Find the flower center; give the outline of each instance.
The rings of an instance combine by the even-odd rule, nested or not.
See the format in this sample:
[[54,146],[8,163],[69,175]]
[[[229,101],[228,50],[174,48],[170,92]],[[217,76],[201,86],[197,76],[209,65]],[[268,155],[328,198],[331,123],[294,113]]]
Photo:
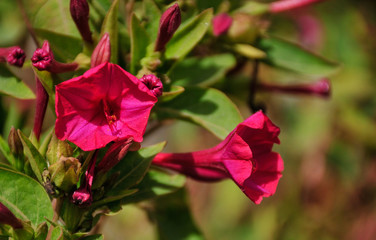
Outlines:
[[252,174],[256,172],[257,168],[257,164],[255,160],[253,159],[251,159],[252,165]]
[[103,104],[104,116],[105,114],[106,120],[110,128],[113,135],[117,135],[120,134],[119,130],[117,130],[117,128],[116,121],[118,120],[112,109],[106,100],[102,100]]

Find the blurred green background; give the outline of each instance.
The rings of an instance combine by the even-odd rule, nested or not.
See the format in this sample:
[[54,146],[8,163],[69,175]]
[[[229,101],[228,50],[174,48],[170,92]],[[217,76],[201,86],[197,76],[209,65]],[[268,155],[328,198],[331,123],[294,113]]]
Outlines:
[[[296,42],[302,42],[298,24],[302,16],[308,15],[317,20],[320,37],[315,43],[307,43],[307,47],[321,55],[341,64],[340,70],[330,78],[332,85],[332,95],[330,99],[323,99],[311,96],[297,96],[265,93],[257,94],[257,101],[265,103],[268,114],[272,121],[281,128],[281,144],[273,149],[282,155],[285,163],[285,170],[275,195],[266,199],[259,205],[254,204],[229,180],[212,184],[187,181],[187,200],[192,211],[192,216],[205,238],[210,240],[251,239],[261,240],[276,239],[324,239],[356,239],[369,240],[376,239],[376,94],[375,65],[376,1],[327,0],[312,8],[267,17],[271,24],[268,32]],[[121,212],[114,216],[102,218],[99,231],[104,234],[106,240],[127,239],[157,239],[155,222],[152,215],[148,214],[153,206],[149,201],[136,205],[125,206]],[[166,151],[192,151],[214,146],[218,141],[207,132],[187,123],[171,122],[165,127],[156,132],[145,141],[144,145],[155,143],[160,140],[169,139]],[[18,44],[26,47],[28,59],[35,48],[25,33],[25,25],[14,1],[0,1],[0,47]],[[244,118],[252,114],[243,100],[248,94],[238,86],[246,84],[242,78],[224,80],[230,87],[227,92],[241,110]],[[302,77],[262,66],[260,78],[266,82],[299,82]],[[1,113],[3,117],[11,104],[18,104],[22,109],[11,114],[31,116],[34,112],[25,110],[34,105],[33,101],[15,101],[3,96]],[[0,118],[5,137],[10,125],[22,124],[9,122],[4,118]],[[32,74],[24,72],[23,80],[32,84]],[[32,122],[32,116],[24,120]]]

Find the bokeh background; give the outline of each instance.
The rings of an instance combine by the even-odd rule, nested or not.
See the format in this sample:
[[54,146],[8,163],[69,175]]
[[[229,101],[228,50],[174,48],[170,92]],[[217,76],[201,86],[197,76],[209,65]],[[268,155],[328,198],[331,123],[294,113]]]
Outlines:
[[[369,240],[376,239],[376,88],[375,67],[376,1],[326,0],[312,7],[266,17],[270,25],[268,32],[301,44],[307,48],[340,64],[340,69],[330,77],[332,88],[332,96],[328,99],[304,95],[293,95],[257,92],[256,101],[265,104],[267,113],[274,123],[281,128],[281,144],[273,149],[282,155],[285,163],[285,170],[276,193],[273,197],[267,198],[259,205],[253,204],[231,180],[209,184],[188,180],[184,194],[191,209],[191,215],[197,226],[208,240],[253,239],[261,240],[274,239],[321,239],[325,240],[338,239],[356,239]],[[117,215],[102,218],[98,231],[104,234],[106,240],[127,239],[131,240],[146,239],[157,239],[155,217],[150,212],[155,206],[154,202],[148,202],[126,206]],[[144,141],[144,146],[168,139],[167,151],[180,152],[198,150],[213,146],[219,142],[211,134],[191,124],[178,122],[169,122]],[[21,13],[18,11],[16,1],[2,0],[0,4],[0,47],[18,44],[26,48],[27,56],[31,56],[35,48],[26,32]],[[11,125],[31,127],[33,116],[34,101],[18,101],[2,96],[0,114],[0,124],[5,137],[8,133]],[[251,112],[246,104],[248,79],[242,76],[242,71],[246,71],[246,65],[236,74],[232,73],[228,78],[222,80],[222,87],[226,88],[227,93],[240,108],[244,117],[250,116]],[[278,83],[302,82],[306,80],[302,76],[284,72],[262,65],[260,79],[265,82]],[[33,75],[26,70],[20,76],[33,88]],[[24,115],[23,122],[12,122],[12,116]],[[49,112],[49,122],[45,123],[46,127],[53,125],[53,116]],[[178,219],[181,212],[167,216]],[[17,110],[9,107],[17,104]]]

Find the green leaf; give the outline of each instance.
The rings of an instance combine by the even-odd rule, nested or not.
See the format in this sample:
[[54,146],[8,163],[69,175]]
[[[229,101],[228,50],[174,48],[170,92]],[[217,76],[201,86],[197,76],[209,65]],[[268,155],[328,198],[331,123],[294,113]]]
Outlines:
[[166,47],[165,55],[167,59],[179,59],[183,57],[191,51],[195,46],[202,38],[208,29],[211,24],[211,22],[213,15],[213,9],[207,9],[200,14],[193,18],[190,22],[178,29],[172,38],[168,43]]
[[160,102],[169,101],[171,100],[186,90],[183,87],[179,86],[171,86],[170,91],[164,91],[162,95],[159,99]]
[[82,41],[80,38],[67,35],[62,33],[58,33],[50,30],[40,29],[36,28],[35,31],[41,40],[48,40],[50,44],[52,51],[54,55],[58,61],[69,62],[73,61],[77,55],[81,52],[83,48]]
[[149,35],[152,42],[156,41],[157,35],[158,35],[159,23],[161,16],[161,12],[160,10],[154,1],[155,0],[144,0],[143,3],[144,13],[144,17],[146,22],[145,25],[145,29],[148,34]]
[[5,141],[1,135],[0,136],[0,151],[2,154],[8,161],[12,166],[14,166],[16,165],[16,161],[12,153],[11,152],[7,142]]
[[113,169],[114,172],[120,171],[120,177],[109,192],[105,196],[114,196],[119,195],[119,193],[132,187],[140,182],[145,175],[149,167],[152,160],[156,154],[163,150],[164,146],[165,146],[165,142],[164,142],[145,148],[143,148],[138,151],[132,152],[128,152],[124,160],[120,161]]
[[185,91],[170,101],[162,103],[158,106],[156,113],[160,119],[169,119],[174,118],[186,121],[188,121],[203,127],[208,130],[221,139],[223,139],[243,120],[235,104],[224,94],[218,90],[209,88],[208,89],[192,87],[190,88],[186,88]]
[[38,180],[42,183],[42,173],[44,169],[47,169],[47,164],[45,160],[34,145],[32,143],[20,130],[17,130],[19,136],[21,140],[24,147],[25,155],[27,156],[30,163],[32,169]]
[[133,14],[131,20],[131,31],[130,35],[131,43],[131,56],[130,71],[132,74],[136,74],[141,67],[140,63],[141,59],[145,57],[147,53],[147,48],[149,44],[149,37],[138,19],[135,14]]
[[135,187],[139,190],[132,195],[124,198],[121,202],[122,204],[135,203],[145,200],[154,198],[157,196],[168,194],[174,192],[183,187],[186,181],[186,177],[184,175],[167,173],[168,172],[163,172],[158,170],[150,169],[146,175],[141,182],[141,183],[136,186]]
[[23,0],[24,6],[33,27],[38,29],[42,29],[49,30],[53,32],[62,33],[79,38],[80,36],[75,24],[74,23],[70,14],[70,1],[54,0]]
[[314,53],[308,51],[297,45],[281,39],[273,37],[263,38],[259,43],[259,47],[264,50],[267,54],[267,58],[265,62],[273,66],[303,74],[318,76],[326,76],[331,74],[338,70],[338,65],[314,54]]
[[213,84],[222,78],[229,70],[235,66],[236,60],[231,54],[221,54],[203,58],[199,58],[195,57],[186,59],[180,62],[174,67],[170,73],[168,73],[169,77],[175,86],[194,86],[192,85],[207,86]]
[[0,64],[0,94],[8,95],[16,98],[23,99],[35,99],[35,95],[34,94],[28,86],[10,72],[6,66],[3,65],[5,64]]
[[157,223],[159,239],[164,240],[203,240],[204,238],[196,226],[192,217],[189,207],[187,203],[186,196],[184,189],[182,189],[174,193],[157,198],[155,202],[155,218]]
[[25,221],[31,221],[32,226],[35,228],[41,223],[45,221],[45,218],[52,219],[53,215],[53,211],[49,197],[42,186],[35,180],[23,174],[11,171],[0,167],[0,201],[10,209],[17,217]]
[[101,36],[102,36],[106,33],[108,33],[110,37],[111,49],[111,62],[116,64],[118,60],[118,18],[119,4],[119,0],[114,0],[104,20],[101,31]]

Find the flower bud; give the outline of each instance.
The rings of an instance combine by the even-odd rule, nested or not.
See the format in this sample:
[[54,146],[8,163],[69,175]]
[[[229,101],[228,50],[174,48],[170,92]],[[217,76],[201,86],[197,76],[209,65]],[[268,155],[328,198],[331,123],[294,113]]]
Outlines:
[[226,33],[231,26],[232,22],[232,18],[227,14],[225,13],[221,13],[223,14],[219,14],[213,18],[212,22],[213,26],[213,35],[217,37]]
[[99,174],[100,172],[104,173],[108,171],[118,163],[120,162],[120,160],[124,158],[133,142],[133,138],[129,138],[122,141],[118,141],[112,144],[110,148],[107,151],[105,155],[97,167]]
[[148,74],[150,75],[145,75],[139,80],[144,83],[154,95],[156,97],[158,97],[162,95],[163,89],[163,85],[160,79],[154,75],[152,74]]
[[86,0],[71,0],[70,3],[70,11],[72,18],[74,21],[81,35],[84,40],[85,41],[92,44],[93,43],[92,36],[89,25],[89,6]]
[[48,169],[48,170],[51,174],[51,180],[54,184],[57,187],[65,191],[66,192],[68,192],[78,183],[79,179],[79,175],[81,167],[81,164],[78,159],[71,157],[66,157],[62,156],[59,160],[59,161],[51,165]]
[[164,50],[166,45],[180,25],[181,23],[181,16],[180,9],[177,3],[175,3],[175,4],[166,10],[162,15],[160,21],[158,34],[155,46],[155,51],[160,51]]
[[59,73],[73,71],[77,69],[78,65],[77,63],[62,63],[55,60],[51,49],[48,41],[44,41],[42,48],[36,49],[31,59],[33,66],[37,68],[38,70],[43,71],[48,71],[52,73]]
[[0,202],[0,224],[6,224],[11,226],[16,229],[21,228],[23,228],[22,222],[18,219],[15,216],[7,207]]
[[24,63],[26,57],[25,53],[20,47],[16,46],[12,47],[6,48],[0,48],[0,62],[7,62],[12,65],[19,67],[22,67]]
[[75,191],[72,195],[72,202],[75,204],[83,207],[91,205],[92,201],[93,201],[92,194],[92,186],[94,177],[96,160],[97,154],[97,150],[96,152],[91,160],[87,169],[85,173],[85,177],[83,182],[81,184],[80,188]]
[[39,140],[42,126],[43,124],[44,119],[49,98],[48,94],[44,88],[38,77],[35,77],[36,81],[36,89],[37,93],[36,100],[36,110],[34,120],[34,124],[33,131],[37,139]]
[[58,139],[54,133],[49,144],[48,149],[46,155],[48,161],[50,165],[52,165],[60,160],[61,157],[69,157],[73,155],[73,150],[72,148],[67,141],[63,141]]
[[260,33],[258,20],[254,17],[250,15],[243,13],[238,13],[233,16],[233,20],[230,28],[228,29],[227,34],[230,39],[234,42],[239,43],[243,43],[252,44],[256,39],[259,35]]
[[110,38],[108,33],[105,33],[102,37],[101,39],[94,50],[91,59],[91,68],[93,68],[103,63],[108,62],[110,61],[111,55],[111,51]]
[[17,132],[14,127],[12,127],[9,134],[8,139],[8,144],[9,146],[11,151],[16,158],[23,155],[23,146],[21,141],[17,133]]

